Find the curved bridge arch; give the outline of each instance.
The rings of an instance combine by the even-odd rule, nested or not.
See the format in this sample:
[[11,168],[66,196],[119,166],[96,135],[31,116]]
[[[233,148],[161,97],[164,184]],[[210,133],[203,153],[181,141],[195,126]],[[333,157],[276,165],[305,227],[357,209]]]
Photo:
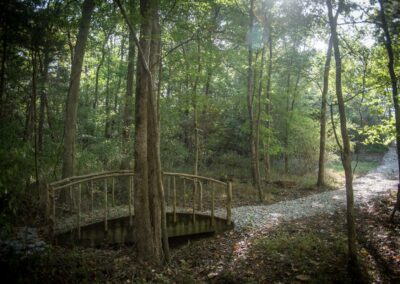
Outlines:
[[[110,223],[119,218],[128,218],[128,227],[133,226],[134,210],[134,185],[133,180],[135,172],[128,170],[116,170],[71,177],[50,183],[48,194],[48,215],[50,227],[53,236],[76,230],[77,239],[81,239],[81,228],[104,222],[104,232],[108,232]],[[170,234],[175,236],[179,232],[194,232],[199,228],[204,228],[197,230],[209,231],[220,226],[221,220],[230,228],[231,225],[232,189],[231,183],[207,177],[182,173],[163,172],[163,180],[167,210],[171,226]],[[182,215],[190,215],[192,226],[196,226],[194,230],[189,228],[176,230],[172,228],[177,227]],[[209,220],[209,227],[200,224],[200,219],[204,224],[206,216]]]

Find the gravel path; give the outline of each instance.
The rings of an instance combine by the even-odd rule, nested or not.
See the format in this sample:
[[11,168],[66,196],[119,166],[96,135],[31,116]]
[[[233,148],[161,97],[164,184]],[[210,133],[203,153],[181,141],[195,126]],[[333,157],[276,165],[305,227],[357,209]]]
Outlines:
[[[275,224],[282,219],[286,221],[324,213],[328,213],[332,214],[340,208],[345,207],[346,203],[345,188],[337,190],[326,192],[288,201],[284,201],[270,205],[246,206],[238,207],[232,209],[232,217],[235,224],[235,228],[240,230],[245,227],[249,227],[258,228]],[[368,200],[385,192],[389,189],[397,187],[397,180],[396,175],[398,174],[397,165],[397,155],[394,147],[390,147],[389,151],[385,155],[381,165],[364,176],[354,181],[353,184],[355,196],[355,203],[359,204],[367,202]]]

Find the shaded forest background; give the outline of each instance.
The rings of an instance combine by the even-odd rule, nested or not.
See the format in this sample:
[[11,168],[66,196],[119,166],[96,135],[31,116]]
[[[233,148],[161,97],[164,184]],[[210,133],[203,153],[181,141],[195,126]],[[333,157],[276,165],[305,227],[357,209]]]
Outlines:
[[[161,41],[159,67],[155,82],[161,121],[161,158],[163,170],[197,173],[256,185],[261,198],[268,198],[269,184],[264,182],[308,177],[311,185],[316,183],[318,167],[323,76],[330,33],[325,1],[160,1]],[[82,9],[81,1],[55,1],[2,1],[0,5],[1,16],[0,101],[0,190],[1,208],[0,223],[8,226],[18,211],[28,204],[26,196],[39,195],[39,188],[62,177],[66,101]],[[133,168],[134,122],[134,90],[137,85],[136,66],[138,52],[124,20],[116,4],[111,1],[96,1],[85,51],[80,85],[74,153],[74,175],[123,168]],[[352,149],[355,161],[358,153],[385,151],[387,144],[394,139],[394,118],[390,78],[387,69],[387,58],[378,6],[375,2],[345,1],[343,11],[337,21],[343,68],[342,84]],[[340,149],[335,141],[341,141],[339,118],[334,86],[335,69],[333,59],[327,96],[326,153],[327,175],[325,184],[333,183],[328,171],[340,162]],[[395,58],[395,72],[399,74],[399,4],[395,1],[385,1],[385,10]],[[133,25],[138,28],[141,22],[138,1],[123,1]]]

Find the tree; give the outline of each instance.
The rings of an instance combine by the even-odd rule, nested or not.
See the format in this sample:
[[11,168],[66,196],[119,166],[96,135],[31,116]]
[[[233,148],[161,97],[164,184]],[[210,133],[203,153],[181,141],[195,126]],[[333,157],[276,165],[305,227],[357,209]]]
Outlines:
[[332,48],[332,41],[333,40],[329,39],[328,47],[325,64],[324,71],[323,82],[322,97],[321,102],[320,125],[320,150],[318,168],[318,173],[317,186],[323,186],[325,183],[325,157],[326,135],[326,120],[327,98],[328,88],[329,74],[331,58]]
[[390,220],[393,221],[395,213],[398,209],[400,212],[400,114],[398,93],[397,82],[397,77],[395,72],[394,57],[392,45],[392,41],[388,26],[386,19],[385,10],[384,0],[378,0],[380,8],[379,13],[381,21],[381,26],[383,30],[384,34],[384,42],[388,57],[388,62],[387,66],[390,77],[393,102],[395,113],[396,140],[398,160],[399,176],[399,181],[397,195],[397,200],[395,204],[392,212],[390,216]]
[[[137,75],[137,82],[135,104],[135,145],[134,149],[135,157],[134,165],[135,177],[135,236],[139,259],[159,264],[164,259],[169,260],[168,240],[166,227],[165,202],[162,182],[161,169],[159,135],[159,121],[154,79],[159,62],[160,42],[160,34],[158,10],[159,5],[158,0],[140,0],[140,12],[142,19],[140,30],[140,42],[134,37],[139,53]],[[119,1],[116,0],[131,31],[134,36],[135,31]]]
[[65,118],[63,150],[63,162],[62,177],[64,178],[72,176],[74,172],[74,153],[77,119],[77,113],[79,97],[80,80],[86,44],[89,32],[91,16],[95,5],[95,0],[85,0],[82,7],[82,15],[72,63],[69,87],[67,98]]
[[247,89],[247,105],[249,121],[249,140],[250,152],[252,167],[252,177],[253,185],[257,186],[259,200],[263,202],[263,194],[262,190],[260,174],[259,165],[259,154],[257,151],[258,148],[256,144],[258,142],[256,138],[256,120],[254,111],[255,83],[255,76],[253,59],[254,31],[254,8],[254,0],[250,0],[249,17],[249,32],[247,37],[248,39],[248,66]]
[[[128,49],[128,65],[126,83],[126,91],[123,114],[122,144],[122,159],[120,167],[122,169],[129,169],[130,167],[131,154],[130,136],[134,115],[134,108],[133,93],[134,87],[135,53],[135,48],[134,35],[131,30],[129,30]],[[135,1],[131,0],[129,3],[129,16],[132,22],[134,14],[135,6]]]
[[354,213],[353,178],[353,173],[351,165],[352,158],[351,157],[350,140],[348,134],[346,122],[346,113],[342,90],[342,67],[337,28],[337,19],[341,11],[344,0],[340,0],[338,6],[337,11],[335,16],[333,15],[332,0],[326,0],[326,3],[328,10],[329,23],[331,32],[331,38],[334,51],[336,74],[335,86],[340,118],[340,126],[342,138],[343,148],[341,155],[343,168],[345,172],[346,188],[346,199],[347,211],[346,215],[347,219],[348,249],[349,255],[349,267],[354,270],[358,268],[358,262],[356,242],[356,237]]

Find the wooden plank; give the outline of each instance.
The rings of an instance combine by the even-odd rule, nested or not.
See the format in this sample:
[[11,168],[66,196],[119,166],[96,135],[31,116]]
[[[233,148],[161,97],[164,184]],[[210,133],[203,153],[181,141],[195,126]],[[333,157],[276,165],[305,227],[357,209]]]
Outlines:
[[176,217],[176,178],[177,177],[173,176],[173,220],[175,224],[177,220]]
[[79,184],[78,187],[78,216],[77,220],[78,224],[78,239],[82,238],[81,237],[81,184]]
[[186,181],[187,180],[183,179],[183,194],[182,192],[183,198],[183,206],[185,209],[186,205],[186,197],[185,199],[186,191]]
[[227,205],[226,209],[227,213],[226,217],[227,219],[227,224],[230,225],[231,223],[231,217],[232,199],[232,186],[231,182],[228,182],[228,184],[226,188],[227,192]]
[[51,229],[52,235],[54,235],[54,230],[56,219],[56,211],[55,196],[55,192],[54,188],[51,187],[52,191],[52,197],[51,195],[52,203],[52,231]]
[[131,170],[117,170],[113,171],[108,171],[93,173],[84,175],[76,176],[69,177],[61,180],[50,183],[51,186],[56,187],[61,186],[59,185],[65,184],[70,182],[79,181],[85,179],[89,179],[93,177],[97,177],[106,176],[112,174],[123,174],[128,173],[132,174],[134,172]]
[[167,201],[166,203],[168,206],[170,198],[171,194],[171,176],[168,176],[168,180],[167,193],[167,199],[166,197]]
[[93,180],[90,181],[91,197],[91,212],[93,215],[94,207],[94,187]]
[[128,177],[128,202],[129,218],[129,225],[131,228],[133,223],[132,214],[132,208],[131,204],[132,194],[132,181],[131,177]]
[[114,177],[131,176],[133,173],[132,171],[130,172],[114,173],[102,175],[103,176],[96,176],[79,180],[75,181],[71,181],[71,182],[66,184],[55,186],[53,187],[57,190],[58,190],[81,183],[88,182],[92,180],[94,181],[95,180],[103,179],[107,178]]
[[200,188],[199,199],[200,199],[199,202],[200,211],[203,211],[203,186],[202,182],[199,181]]
[[168,172],[164,172],[163,174],[169,176],[176,176],[189,178],[193,179],[197,179],[210,181],[215,183],[223,185],[227,185],[227,183],[225,182],[220,181],[212,178],[201,176],[189,174],[181,173]]
[[115,207],[115,177],[113,177],[112,180],[112,207]]
[[103,180],[105,181],[104,194],[105,192],[105,231],[108,231],[108,203],[107,192],[108,194],[107,185],[107,179]]
[[214,227],[215,225],[215,184],[214,182],[211,188],[212,197],[211,198],[211,226]]
[[196,205],[197,189],[197,182],[195,179],[193,186],[193,209],[192,207],[193,213],[192,211],[193,217],[193,223],[195,222],[196,216]]

